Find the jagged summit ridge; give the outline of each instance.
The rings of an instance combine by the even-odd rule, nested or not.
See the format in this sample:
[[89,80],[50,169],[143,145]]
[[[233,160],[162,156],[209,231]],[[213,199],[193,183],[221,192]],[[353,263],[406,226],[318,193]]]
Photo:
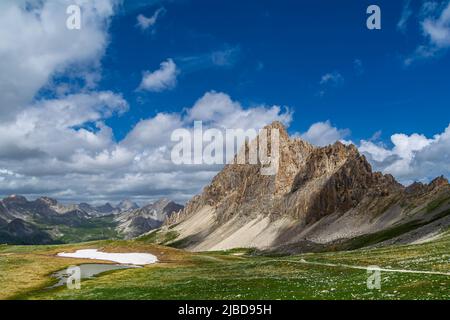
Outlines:
[[[450,192],[447,179],[440,177],[419,190],[414,190],[418,186],[405,188],[391,175],[373,171],[370,164],[354,145],[347,145],[339,142],[323,147],[316,147],[298,138],[290,139],[282,123],[275,122],[266,128],[279,130],[279,169],[274,175],[267,176],[260,174],[260,166],[252,164],[230,164],[225,166],[204,189],[202,193],[188,202],[183,210],[167,219],[166,224],[180,224],[172,228],[180,233],[179,239],[184,238],[188,248],[195,250],[221,249],[243,246],[270,247],[292,242],[305,238],[309,241],[326,242],[357,235],[383,228],[406,215],[406,208],[423,208],[418,199],[425,204],[434,197],[440,197],[443,193]],[[385,213],[387,220],[382,223],[376,221],[383,218]]]
[[370,189],[379,190],[380,193],[388,193],[390,189],[397,189],[401,187],[392,176],[373,173],[370,165],[364,156],[360,154],[354,145],[345,145],[339,142],[326,147],[315,147],[301,139],[290,139],[284,126],[278,122],[274,122],[267,128],[277,128],[280,132],[280,161],[277,173],[272,176],[264,176],[259,173],[259,165],[243,165],[229,164],[223,169],[204,190],[202,194],[190,201],[181,215],[187,216],[202,206],[207,205],[213,206],[216,210],[216,218],[223,222],[235,215],[247,215],[252,212],[270,215],[289,215],[296,218],[307,215],[318,216],[339,210],[347,210],[351,207],[357,205],[366,192]]

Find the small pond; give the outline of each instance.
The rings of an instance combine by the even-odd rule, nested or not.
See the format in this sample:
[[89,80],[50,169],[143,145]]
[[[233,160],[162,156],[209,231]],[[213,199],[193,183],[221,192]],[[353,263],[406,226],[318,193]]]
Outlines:
[[[80,268],[81,279],[87,279],[95,277],[95,276],[108,271],[124,269],[135,268],[140,268],[137,266],[132,265],[110,264],[104,264],[95,263],[91,264],[81,264],[76,266]],[[67,269],[62,270],[58,271],[51,276],[58,279],[58,282],[47,289],[50,289],[66,285],[68,277],[71,275],[67,273]]]
[[[109,253],[100,251],[96,249],[84,249],[69,253],[63,252],[56,255],[60,257],[99,260],[117,262],[119,264],[93,263],[85,263],[76,266],[80,268],[80,279],[87,279],[95,277],[95,276],[108,271],[133,268],[139,268],[145,265],[156,263],[158,260],[156,256],[146,253]],[[63,269],[51,275],[59,280],[56,284],[48,288],[49,289],[66,285],[67,281],[71,274],[68,274],[68,269]]]

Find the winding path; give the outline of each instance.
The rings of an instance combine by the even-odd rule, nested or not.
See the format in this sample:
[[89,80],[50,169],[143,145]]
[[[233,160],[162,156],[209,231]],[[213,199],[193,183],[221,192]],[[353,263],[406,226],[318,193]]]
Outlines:
[[450,276],[450,272],[425,271],[416,270],[396,269],[391,269],[381,268],[373,266],[370,267],[341,264],[326,263],[318,262],[313,262],[302,259],[298,261],[292,260],[268,260],[271,261],[282,261],[284,262],[295,263],[313,265],[323,266],[336,267],[356,269],[365,270],[370,270],[372,271],[377,270],[385,272],[411,273],[416,274],[426,274],[439,275]]

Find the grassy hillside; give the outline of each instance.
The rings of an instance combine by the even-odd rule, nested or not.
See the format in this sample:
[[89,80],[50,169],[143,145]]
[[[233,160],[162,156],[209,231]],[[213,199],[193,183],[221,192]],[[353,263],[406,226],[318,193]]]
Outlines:
[[[375,265],[389,269],[397,269],[431,271],[450,273],[449,258],[450,232],[442,237],[427,244],[329,253],[319,253],[280,257],[256,256],[246,249],[222,252],[192,253],[139,241],[102,241],[79,244],[55,246],[0,246],[0,280],[2,284],[0,299],[206,299],[450,299],[450,276],[446,275],[387,272],[382,272],[382,290],[368,290],[366,285],[367,271],[350,267]],[[69,290],[64,287],[51,290],[44,289],[56,281],[48,275],[71,265],[87,261],[55,257],[56,252],[95,247],[110,252],[148,252],[158,256],[160,263],[142,268],[122,270],[106,273],[94,279],[82,281],[82,290]]]
[[114,220],[114,216],[111,215],[109,216],[93,218],[89,220],[82,223],[75,228],[68,226],[62,225],[58,226],[59,231],[64,235],[60,237],[57,240],[63,243],[73,243],[90,241],[108,239],[120,239],[121,237],[115,228],[116,228],[117,224]]

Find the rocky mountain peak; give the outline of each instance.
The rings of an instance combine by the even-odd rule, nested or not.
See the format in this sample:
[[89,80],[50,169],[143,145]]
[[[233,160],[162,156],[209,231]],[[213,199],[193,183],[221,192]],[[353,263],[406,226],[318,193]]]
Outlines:
[[36,201],[44,204],[50,206],[56,206],[58,204],[57,200],[49,197],[41,197],[36,200]]
[[449,181],[444,176],[440,176],[431,181],[429,184],[425,184],[421,182],[415,182],[405,188],[405,192],[409,194],[420,194],[428,192],[433,190],[438,189],[449,186]]
[[420,182],[415,182],[405,188],[405,192],[408,194],[413,194],[423,192],[425,191],[426,187],[427,186]]
[[211,206],[215,209],[218,223],[222,223],[236,216],[256,216],[254,215],[301,217],[307,223],[334,212],[348,210],[356,206],[369,192],[380,195],[386,195],[395,190],[402,188],[392,176],[372,172],[372,168],[365,157],[361,155],[354,145],[346,145],[340,142],[324,147],[316,147],[301,139],[290,139],[283,125],[279,122],[275,122],[265,128],[277,128],[280,132],[279,153],[280,157],[278,171],[273,175],[265,176],[260,174],[260,165],[246,165],[230,164],[214,177],[211,184],[205,188],[202,194],[192,199],[180,215],[180,220],[206,205]]
[[140,207],[135,203],[128,199],[122,201],[115,207],[121,211],[127,211],[137,209]]
[[[190,200],[182,211],[168,218],[165,224],[173,226],[170,230],[180,233],[176,240],[183,240],[184,246],[194,250],[217,250],[246,246],[264,248],[281,246],[294,243],[302,244],[315,243],[320,247],[325,243],[335,245],[334,241],[343,241],[365,234],[379,231],[396,225],[401,220],[406,221],[416,214],[419,218],[428,202],[437,214],[445,208],[450,190],[447,179],[440,177],[434,180],[428,185],[417,183],[406,188],[395,180],[392,175],[373,172],[372,167],[364,155],[360,154],[355,145],[339,142],[323,147],[316,147],[298,138],[290,138],[281,123],[276,122],[265,128],[280,130],[278,170],[272,175],[262,175],[261,164],[228,164],[215,176],[210,184],[204,188],[203,192]],[[256,139],[244,146],[250,150]],[[425,214],[426,220],[432,215]]]
[[171,202],[171,200],[167,198],[163,198],[159,199],[152,204],[151,205],[155,207],[162,207],[166,205]]
[[13,194],[3,199],[4,202],[8,202],[13,203],[11,202],[18,203],[24,203],[28,202],[27,198],[23,196],[19,195],[17,195]]
[[114,211],[114,207],[108,202],[103,205],[96,207],[95,209],[100,212],[105,213],[109,213]]
[[270,125],[264,127],[270,132],[271,129],[277,129],[279,132],[280,138],[283,140],[287,140],[289,139],[289,135],[287,131],[285,126],[280,122],[279,121],[275,121],[270,124]]
[[433,189],[443,186],[447,186],[449,185],[449,181],[443,176],[441,176],[434,179],[434,180],[430,182],[429,187]]

